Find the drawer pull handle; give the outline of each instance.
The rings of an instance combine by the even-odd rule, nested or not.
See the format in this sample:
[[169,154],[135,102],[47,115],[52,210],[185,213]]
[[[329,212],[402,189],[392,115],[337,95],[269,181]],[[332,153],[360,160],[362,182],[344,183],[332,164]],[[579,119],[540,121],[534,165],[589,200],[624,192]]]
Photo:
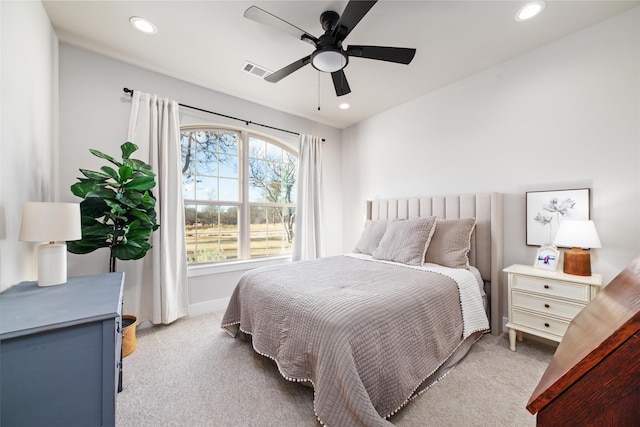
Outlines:
[[544,304],[545,309],[546,308],[550,308],[550,305],[548,304]]
[[547,284],[545,284],[544,287],[545,289],[549,289],[551,287]]
[[544,323],[544,326],[548,328],[549,327],[550,327],[549,323]]

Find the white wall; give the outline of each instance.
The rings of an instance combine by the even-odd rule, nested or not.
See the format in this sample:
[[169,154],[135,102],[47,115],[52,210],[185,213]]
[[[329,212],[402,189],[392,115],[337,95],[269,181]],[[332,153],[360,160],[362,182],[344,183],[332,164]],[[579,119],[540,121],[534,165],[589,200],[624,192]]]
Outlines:
[[533,263],[537,248],[525,246],[525,191],[591,187],[591,217],[595,222],[604,248],[592,250],[593,272],[603,273],[606,284],[640,252],[640,7],[628,12],[516,58],[343,130],[343,168],[344,250],[351,249],[359,237],[364,217],[362,201],[376,197],[394,197],[496,191],[505,193],[504,265]]
[[37,279],[36,243],[27,243],[18,241],[23,201],[56,201],[55,172],[57,161],[57,99],[58,41],[40,2],[0,1],[0,39],[1,43],[0,78],[0,291],[21,281]]
[[[89,148],[94,148],[109,154],[118,154],[120,145],[126,140],[131,101],[129,96],[122,91],[124,87],[173,99],[181,103],[293,131],[317,135],[327,139],[323,147],[325,156],[325,188],[327,193],[339,195],[341,191],[341,132],[337,129],[216,92],[65,44],[60,45],[60,156],[59,193],[64,201],[79,201],[68,188],[77,181],[78,168],[96,169],[103,165],[102,161],[90,154]],[[199,312],[218,307],[221,300],[230,296],[239,276],[245,270],[236,269],[218,269],[218,275],[200,271],[189,274],[189,303]],[[69,275],[90,274],[108,271],[107,250],[101,253],[78,255],[69,254]],[[330,226],[327,235],[327,254],[338,254],[342,247],[342,220],[341,197],[339,196],[325,211]],[[181,108],[181,123],[214,123],[245,127],[245,123],[226,119]],[[270,134],[297,149],[297,139],[288,134],[250,125],[249,130]],[[126,270],[126,262],[118,261],[119,268]],[[125,283],[125,312],[127,303]]]

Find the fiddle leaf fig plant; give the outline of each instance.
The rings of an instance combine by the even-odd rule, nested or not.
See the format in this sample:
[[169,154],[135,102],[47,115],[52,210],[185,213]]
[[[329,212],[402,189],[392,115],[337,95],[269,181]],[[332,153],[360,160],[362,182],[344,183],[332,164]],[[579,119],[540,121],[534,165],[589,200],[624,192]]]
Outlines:
[[93,155],[108,161],[110,165],[102,166],[99,171],[79,169],[83,176],[70,188],[73,194],[84,200],[80,203],[82,231],[82,240],[66,242],[68,251],[77,254],[86,254],[101,248],[110,248],[109,272],[114,272],[116,260],[134,260],[143,258],[152,246],[149,242],[151,235],[158,227],[155,208],[156,200],[151,191],[156,184],[155,175],[150,166],[142,161],[130,157],[139,148],[131,142],[126,142],[120,146],[122,161],[94,149],[89,149]]

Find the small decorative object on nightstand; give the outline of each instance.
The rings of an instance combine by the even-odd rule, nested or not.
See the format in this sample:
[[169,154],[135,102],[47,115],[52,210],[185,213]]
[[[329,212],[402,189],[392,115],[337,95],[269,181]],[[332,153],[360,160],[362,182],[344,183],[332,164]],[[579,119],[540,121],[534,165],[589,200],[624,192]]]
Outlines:
[[561,341],[570,322],[597,294],[602,283],[602,277],[599,273],[588,276],[579,276],[517,264],[508,267],[503,270],[508,273],[508,322],[510,347],[511,351],[516,351],[516,338],[521,341],[524,332],[557,342]]
[[534,263],[534,267],[555,271],[557,268],[559,257],[559,253],[558,249],[554,246],[550,245],[543,245],[537,252],[536,258]]

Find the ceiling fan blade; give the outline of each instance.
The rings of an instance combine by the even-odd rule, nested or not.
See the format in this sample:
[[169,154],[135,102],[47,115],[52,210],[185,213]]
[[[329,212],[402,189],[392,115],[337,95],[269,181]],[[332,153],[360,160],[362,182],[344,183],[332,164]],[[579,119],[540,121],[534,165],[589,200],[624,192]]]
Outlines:
[[347,81],[346,76],[343,70],[341,70],[331,73],[331,74],[337,96],[342,96],[347,94],[351,92],[351,90]]
[[404,64],[409,64],[415,56],[416,49],[408,48],[370,46],[350,45],[346,51],[347,55],[351,57],[358,57]]
[[256,6],[250,6],[244,13],[244,17],[259,23],[273,27],[288,33],[299,39],[309,43],[317,47],[318,40],[317,38],[294,25]]
[[336,41],[343,41],[348,35],[375,4],[378,1],[369,1],[351,0],[346,6],[333,31],[332,35]]
[[306,65],[310,63],[310,55],[306,57],[294,62],[275,72],[271,74],[263,79],[269,82],[275,83]]

